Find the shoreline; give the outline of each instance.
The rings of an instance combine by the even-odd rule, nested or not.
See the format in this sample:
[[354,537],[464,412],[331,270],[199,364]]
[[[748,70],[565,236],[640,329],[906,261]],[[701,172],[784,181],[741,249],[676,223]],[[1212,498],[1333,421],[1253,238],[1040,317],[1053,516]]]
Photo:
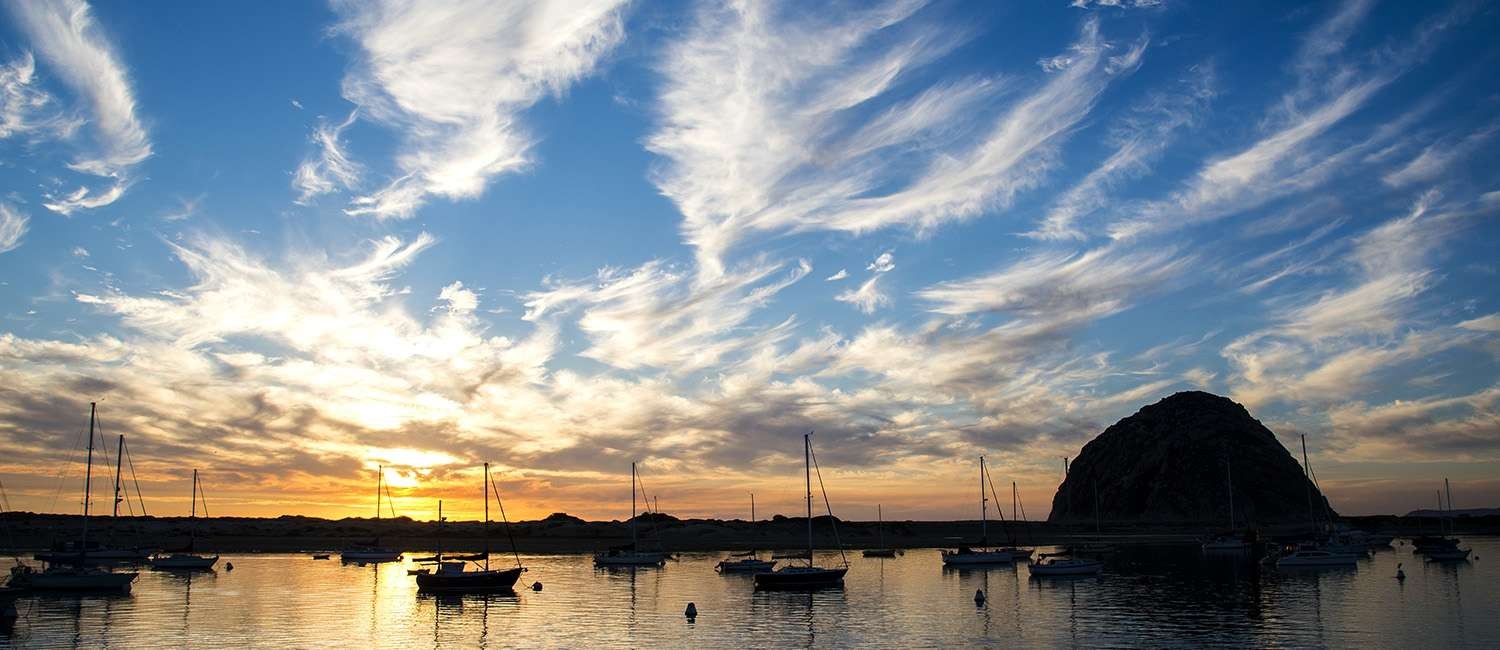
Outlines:
[[[212,517],[193,520],[183,517],[98,518],[91,527],[91,538],[112,545],[173,548],[192,538],[199,552],[326,552],[378,538],[381,544],[404,549],[441,547],[456,551],[480,551],[486,542],[483,523],[475,521],[446,522],[440,539],[436,523],[403,518],[331,520],[287,515],[276,518]],[[806,518],[777,517],[760,521],[696,519],[679,520],[662,514],[639,517],[638,534],[644,544],[659,545],[669,552],[729,551],[798,549],[806,546]],[[1094,525],[990,521],[989,542],[996,545],[1053,546],[1094,539],[1123,545],[1189,544],[1224,528],[1208,522],[1104,522],[1096,533]],[[979,542],[980,521],[837,521],[837,543],[829,517],[814,517],[815,547],[822,550],[855,550],[880,547],[903,549],[947,548]],[[558,513],[540,520],[490,524],[488,543],[493,552],[509,552],[512,536],[517,550],[526,553],[587,553],[630,542],[630,526],[626,521],[590,522]],[[47,549],[58,541],[75,541],[81,532],[82,516],[11,512],[0,515],[0,549],[20,553]],[[1407,537],[1435,532],[1433,522],[1420,518],[1381,516],[1342,518],[1352,528]],[[1500,534],[1500,516],[1456,519],[1454,534]],[[1306,533],[1305,522],[1264,525],[1256,530],[1262,539],[1292,538]]]

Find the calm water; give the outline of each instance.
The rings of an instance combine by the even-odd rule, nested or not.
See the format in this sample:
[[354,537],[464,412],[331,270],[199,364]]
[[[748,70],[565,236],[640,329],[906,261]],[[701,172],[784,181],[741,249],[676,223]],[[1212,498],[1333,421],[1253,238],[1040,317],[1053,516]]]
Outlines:
[[[1500,538],[1467,538],[1481,560],[1458,564],[1427,564],[1400,547],[1361,562],[1357,569],[1289,573],[1259,569],[1246,561],[1203,557],[1195,548],[1143,550],[1120,554],[1100,578],[1032,580],[1024,566],[970,571],[943,570],[937,550],[915,550],[897,559],[864,559],[854,554],[845,589],[813,593],[756,593],[748,577],[717,575],[712,568],[719,554],[691,554],[660,569],[601,571],[582,555],[523,555],[529,569],[522,582],[543,581],[545,591],[503,596],[419,597],[403,563],[361,567],[296,555],[247,554],[224,557],[217,572],[186,576],[143,570],[130,596],[42,597],[19,599],[20,620],[0,638],[0,647],[653,647],[783,647],[816,646],[916,647],[1007,646],[1036,647],[1110,646],[1253,647],[1500,647]],[[701,614],[690,624],[681,613],[692,600]],[[1397,562],[1405,562],[1408,579],[1402,584],[1393,578]],[[986,606],[973,604],[976,588],[990,595]]]

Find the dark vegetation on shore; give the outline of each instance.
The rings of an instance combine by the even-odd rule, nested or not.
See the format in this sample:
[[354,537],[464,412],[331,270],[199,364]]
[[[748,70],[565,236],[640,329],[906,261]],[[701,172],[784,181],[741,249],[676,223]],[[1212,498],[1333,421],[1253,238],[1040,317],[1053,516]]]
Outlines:
[[[400,517],[393,519],[348,518],[336,520],[291,515],[272,518],[198,517],[196,546],[200,551],[269,552],[336,550],[348,544],[379,538],[382,544],[415,550],[438,547],[437,523]],[[741,520],[677,519],[668,515],[641,516],[640,528],[643,544],[659,540],[664,549],[672,552],[742,549],[778,550],[805,547],[805,518],[779,517],[752,523]],[[1032,522],[1009,524],[1017,544],[1050,545],[1100,537],[1122,544],[1190,542],[1215,529],[1214,522],[1176,522],[1168,524],[1104,523],[1098,536],[1091,525],[1061,525]],[[628,522],[589,522],[559,513],[537,521],[516,522],[508,527],[521,553],[590,552],[629,541]],[[78,540],[82,520],[81,516],[13,512],[0,515],[0,545],[16,551],[43,550],[55,541]],[[96,520],[91,527],[91,538],[121,546],[172,546],[186,543],[191,527],[187,517],[137,517],[114,522]],[[976,521],[886,521],[884,532],[886,545],[900,548],[950,547],[961,541],[976,542],[980,523]],[[1359,529],[1406,535],[1436,532],[1433,518],[1392,516],[1344,517],[1343,521]],[[483,523],[447,521],[441,542],[448,549],[480,549],[484,544]],[[876,522],[838,521],[838,539],[848,548],[876,547],[879,533]],[[1500,534],[1500,516],[1454,518],[1458,534]],[[836,548],[831,522],[824,516],[813,519],[819,548]],[[496,549],[509,549],[506,524],[490,524],[490,546]],[[1287,525],[1260,529],[1265,537],[1294,536],[1305,532],[1305,526]],[[1006,541],[1006,529],[995,521],[990,522],[991,542]]]

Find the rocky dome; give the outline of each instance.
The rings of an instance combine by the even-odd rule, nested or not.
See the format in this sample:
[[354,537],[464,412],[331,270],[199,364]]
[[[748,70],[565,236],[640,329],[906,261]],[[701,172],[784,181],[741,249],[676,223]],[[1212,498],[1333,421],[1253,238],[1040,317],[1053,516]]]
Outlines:
[[[1225,469],[1232,471],[1235,526],[1300,521],[1308,519],[1308,486],[1301,465],[1275,435],[1239,404],[1227,398],[1200,391],[1186,391],[1169,396],[1112,425],[1084,446],[1054,498],[1048,522],[1069,523],[1093,522],[1095,515],[1095,495],[1097,491],[1099,518],[1106,522],[1201,522],[1229,526],[1229,495]],[[1326,499],[1313,487],[1313,504],[1322,520]]]

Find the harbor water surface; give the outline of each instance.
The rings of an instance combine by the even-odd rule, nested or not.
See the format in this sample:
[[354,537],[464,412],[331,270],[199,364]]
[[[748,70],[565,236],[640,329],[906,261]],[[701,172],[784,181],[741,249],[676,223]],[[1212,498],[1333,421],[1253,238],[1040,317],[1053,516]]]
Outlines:
[[[1154,647],[1230,647],[1493,648],[1500,644],[1500,597],[1500,538],[1466,537],[1478,559],[1461,563],[1427,563],[1400,544],[1360,562],[1357,568],[1290,572],[1259,566],[1246,556],[1205,556],[1195,547],[1126,548],[1109,560],[1104,576],[1072,579],[1033,579],[1025,565],[960,571],[943,569],[937,550],[912,550],[892,560],[848,556],[852,566],[844,588],[811,593],[754,591],[749,576],[717,575],[712,568],[723,554],[691,553],[658,569],[600,570],[584,555],[522,555],[527,571],[514,595],[431,596],[419,594],[405,562],[362,566],[315,560],[305,554],[239,554],[223,556],[215,572],[180,574],[142,569],[131,594],[110,596],[26,596],[16,601],[19,619],[0,635],[0,647],[275,647],[623,647]],[[839,562],[839,553],[818,553],[819,564]],[[691,622],[682,613],[691,601],[699,615]],[[1405,563],[1405,581],[1395,580],[1398,562]],[[975,604],[976,589],[987,594],[984,604]],[[540,581],[542,591],[520,588]]]

